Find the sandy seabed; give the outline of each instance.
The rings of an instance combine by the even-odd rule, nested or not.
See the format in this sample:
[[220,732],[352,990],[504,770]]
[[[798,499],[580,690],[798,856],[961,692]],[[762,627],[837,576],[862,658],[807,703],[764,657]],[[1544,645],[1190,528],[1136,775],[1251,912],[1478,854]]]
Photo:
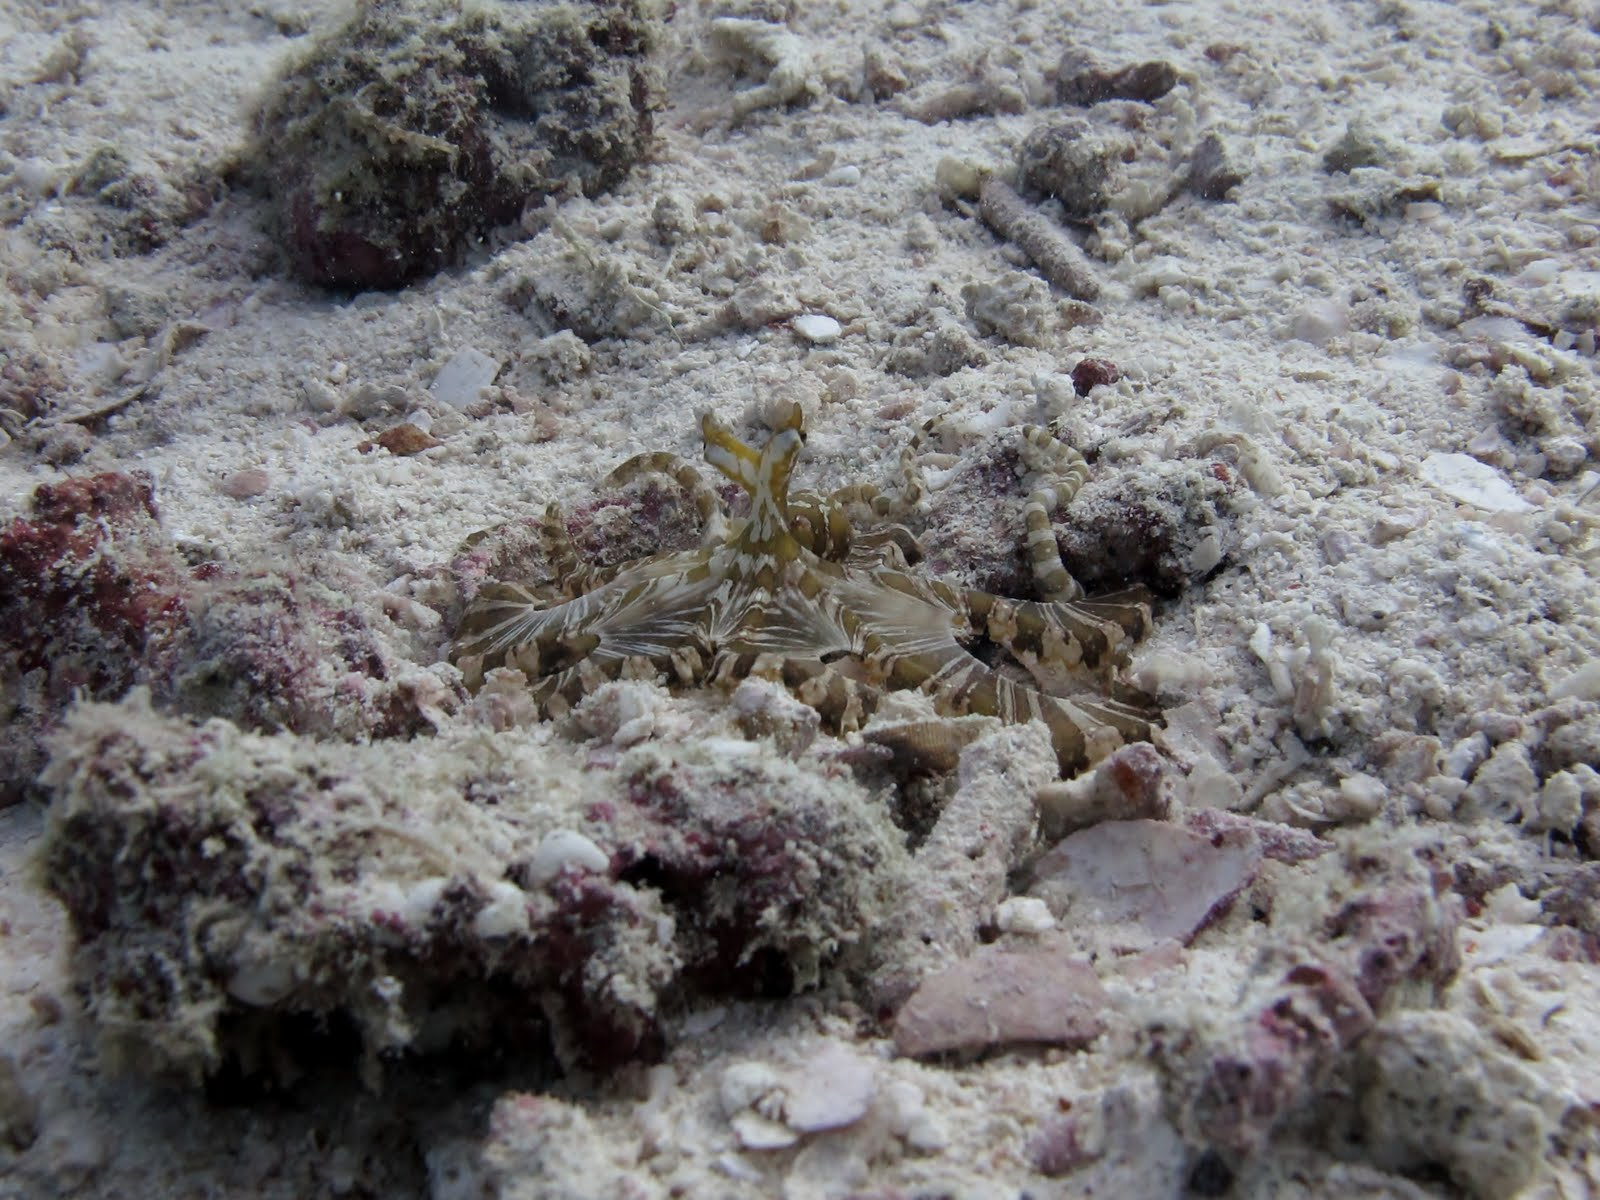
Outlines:
[[[333,295],[292,279],[264,197],[236,182],[252,100],[328,15],[309,1],[33,4],[0,3],[0,517],[8,808],[0,809],[0,1195],[578,1197],[1590,1197],[1600,1190],[1600,607],[1594,526],[1600,515],[1600,10],[1586,3],[775,3],[679,4],[664,26],[654,151],[609,192],[531,211],[405,290]],[[1166,713],[1152,744],[1073,784],[1053,783],[1028,732],[978,730],[957,771],[874,768],[858,737],[816,733],[776,689],[674,695],[639,681],[602,692],[575,721],[531,724],[509,694],[468,700],[444,652],[474,568],[462,540],[564,503],[600,552],[647,527],[637,498],[595,511],[607,471],[645,450],[699,457],[698,412],[709,409],[752,437],[789,400],[807,413],[806,484],[897,486],[900,450],[935,416],[919,530],[932,563],[970,585],[1023,582],[1018,428],[1046,423],[1091,460],[1090,483],[1053,517],[1068,564],[1093,587],[1140,581],[1157,591],[1154,625],[1124,673]],[[604,824],[623,779],[721,793],[731,755],[761,798],[796,796],[790,839],[833,908],[799,884],[756,936],[778,983],[677,976],[713,901],[715,871],[674,896],[661,824]],[[202,897],[248,927],[222,968],[194,924],[193,877],[130,857],[151,811],[207,803],[222,847],[266,787],[329,811],[291,835],[253,825],[250,866],[298,864],[316,895],[391,931],[283,927],[219,889]],[[626,843],[650,846],[627,885],[625,937],[582,960],[591,975],[558,1000],[466,936],[440,950],[454,881],[473,937],[496,947],[562,915],[562,888]],[[1088,195],[1032,196],[1018,154],[1065,121],[1104,154]],[[117,608],[93,624],[127,669],[69,676],[52,658],[74,635],[52,595]],[[936,1054],[894,1009],[932,979],[957,1013],[956,1053]],[[1027,218],[1064,243],[1065,266],[975,200],[988,174],[1019,184]],[[151,894],[140,942],[87,926],[84,896]],[[486,764],[531,785],[491,812],[461,808]],[[1112,80],[1137,63],[1167,63],[1173,87],[1082,105],[1074,81],[1138,90],[1162,71]],[[31,549],[53,502],[70,514],[72,571]],[[164,610],[139,589],[183,607],[189,640],[141,639]],[[422,945],[434,956],[402,985],[377,959]],[[343,877],[348,808],[361,807],[366,858]],[[880,807],[923,840],[879,854]],[[627,1035],[639,1053],[598,1067],[591,1039]],[[1001,976],[1039,1010],[994,1019]],[[96,585],[45,594],[29,573],[50,569]],[[1069,832],[1120,874],[1048,848]],[[737,841],[741,812],[683,816]],[[359,942],[343,990],[318,975]],[[904,700],[880,719],[934,719]],[[538,1019],[499,1042],[521,1004]],[[529,970],[575,970],[545,949]],[[106,701],[67,713],[75,687]]]

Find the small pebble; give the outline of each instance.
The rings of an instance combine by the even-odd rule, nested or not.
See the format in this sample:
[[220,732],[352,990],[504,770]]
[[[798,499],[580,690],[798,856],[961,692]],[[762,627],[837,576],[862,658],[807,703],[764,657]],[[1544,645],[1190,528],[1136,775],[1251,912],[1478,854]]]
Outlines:
[[1119,367],[1110,360],[1095,358],[1084,358],[1075,365],[1071,373],[1074,390],[1078,396],[1085,396],[1096,386],[1113,384],[1120,380],[1121,374]]
[[900,3],[893,6],[886,15],[887,22],[891,29],[900,30],[914,29],[923,23],[924,18],[922,12],[914,5],[907,3]]
[[410,928],[422,928],[428,925],[449,881],[444,876],[431,876],[413,884],[398,897],[397,912],[402,922]]
[[368,453],[374,446],[383,448],[396,456],[412,456],[423,451],[442,444],[439,440],[412,423],[407,422],[393,427],[380,434],[372,442],[364,441],[357,448],[362,453]]
[[1557,259],[1545,258],[1528,263],[1515,278],[1515,282],[1533,286],[1544,286],[1556,281],[1560,274],[1560,263]]
[[[71,422],[50,427],[40,439],[39,450],[40,456],[53,465],[62,466],[77,462],[87,453],[94,439],[89,431],[77,424]],[[9,441],[9,437],[0,430],[0,447]]]
[[925,978],[897,1015],[893,1032],[896,1050],[905,1057],[924,1057],[956,1051],[963,1052],[1016,1043],[1041,1043],[1072,1048],[1085,1046],[1104,1030],[1103,1014],[1110,1002],[1092,967],[1060,950],[1013,952],[990,947]]
[[12,1054],[4,1053],[0,1055],[0,1142],[15,1151],[25,1150],[35,1142],[38,1132],[38,1106],[29,1089],[25,1086]]
[[571,830],[556,830],[544,836],[529,865],[529,874],[533,883],[539,887],[555,879],[567,865],[572,864],[592,872],[601,872],[608,868],[610,860],[603,850],[590,839],[582,834]]
[[842,333],[842,327],[838,321],[831,317],[821,314],[803,314],[793,319],[792,326],[796,333],[808,342],[818,345],[826,345],[838,340]]
[[489,883],[487,901],[474,920],[474,931],[480,938],[489,939],[507,937],[526,932],[529,926],[528,897],[514,884],[503,879]]
[[789,1148],[798,1142],[800,1135],[780,1122],[772,1120],[752,1111],[743,1111],[733,1115],[729,1121],[742,1147],[751,1150],[780,1150]]
[[1044,901],[1033,897],[1010,897],[997,906],[995,917],[996,926],[1004,933],[1036,934],[1055,928],[1055,920]]
[[1060,923],[1101,926],[1120,948],[1143,949],[1170,937],[1186,943],[1226,908],[1254,877],[1262,853],[1251,840],[1214,842],[1162,821],[1142,820],[1110,820],[1069,835],[1035,863],[1030,893],[1045,902]]
[[1153,102],[1172,90],[1179,78],[1176,68],[1164,61],[1155,60],[1134,64],[1115,70],[1109,70],[1082,59],[1075,50],[1069,50],[1058,67],[1057,98],[1060,103],[1086,107],[1108,100],[1123,100]]
[[1549,687],[1549,696],[1554,700],[1573,698],[1586,701],[1600,700],[1600,660],[1591,660],[1574,671],[1559,678]]
[[1387,797],[1387,789],[1383,782],[1375,777],[1361,773],[1352,773],[1339,782],[1341,817],[1357,821],[1368,820],[1378,815]]
[[264,468],[247,468],[232,473],[223,479],[219,486],[222,493],[230,498],[241,500],[257,497],[266,492],[270,483],[270,476]]
[[1376,521],[1372,530],[1372,540],[1380,545],[1387,544],[1414,533],[1426,523],[1427,515],[1423,510],[1403,509],[1380,516]]
[[782,1087],[782,1076],[768,1064],[755,1061],[737,1061],[723,1070],[719,1085],[719,1099],[724,1113],[730,1117],[742,1110],[752,1108],[766,1100]]
[[1188,190],[1204,199],[1216,201],[1224,200],[1229,192],[1244,181],[1244,174],[1232,166],[1221,141],[1215,134],[1207,134],[1197,145],[1191,156],[1190,172],[1185,184]]
[[788,1128],[801,1133],[815,1133],[845,1127],[858,1121],[868,1112],[876,1092],[876,1078],[872,1061],[836,1044],[829,1043],[822,1046],[801,1066],[787,1073],[783,1120]]
[[296,981],[293,964],[280,959],[267,958],[259,961],[251,961],[238,966],[228,979],[226,986],[230,997],[252,1007],[265,1007],[278,1003],[293,990]]
[[1319,346],[1326,345],[1331,339],[1348,331],[1348,315],[1343,305],[1331,300],[1319,300],[1307,304],[1294,315],[1290,323],[1289,337]]

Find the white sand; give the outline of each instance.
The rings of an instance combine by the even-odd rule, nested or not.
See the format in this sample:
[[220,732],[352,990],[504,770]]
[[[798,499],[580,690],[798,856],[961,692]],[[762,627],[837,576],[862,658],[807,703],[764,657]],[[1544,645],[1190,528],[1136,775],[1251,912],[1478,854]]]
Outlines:
[[[1576,726],[1557,769],[1596,756],[1600,403],[1594,343],[1600,312],[1600,41],[1594,6],[1580,3],[1055,3],[799,4],[788,26],[806,57],[801,94],[731,125],[733,98],[750,85],[708,52],[711,17],[740,9],[678,4],[658,155],[611,195],[564,206],[559,230],[493,242],[471,263],[396,294],[333,298],[281,278],[254,197],[235,191],[148,254],[117,241],[122,214],[64,188],[101,145],[168,179],[215,164],[242,143],[241,108],[282,59],[314,3],[103,2],[0,6],[0,79],[10,86],[0,130],[0,351],[58,371],[44,422],[149,390],[93,429],[82,458],[57,466],[15,421],[0,456],[0,514],[20,514],[37,485],[97,470],[151,472],[164,525],[191,560],[281,561],[366,581],[359,603],[376,624],[399,596],[443,613],[453,598],[443,568],[466,533],[588,495],[610,466],[643,449],[697,454],[697,410],[742,422],[782,395],[807,406],[810,481],[892,483],[895,454],[924,419],[941,413],[988,428],[1058,416],[1107,482],[1215,459],[1240,475],[1217,574],[1161,606],[1133,672],[1169,709],[1161,744],[1190,779],[1190,800],[1320,829],[1363,823],[1441,845],[1445,861],[1485,863],[1534,897],[1600,846],[1540,811],[1560,798],[1485,775],[1466,792],[1429,766],[1407,787],[1394,761],[1432,736],[1444,752],[1476,734],[1527,751],[1548,784],[1551,730]],[[852,1014],[810,1001],[729,1009],[711,1034],[686,1038],[664,1068],[588,1094],[553,1143],[578,1158],[575,1191],[513,1178],[482,1194],[464,1183],[493,1086],[465,1095],[452,1128],[414,1098],[351,1096],[300,1110],[227,1108],[98,1074],[67,978],[66,925],[25,868],[41,815],[19,808],[0,814],[0,1038],[38,1107],[38,1138],[24,1154],[0,1146],[0,1196],[396,1195],[695,1196],[1085,1195],[1169,1195],[1188,1169],[1144,1064],[1149,1012],[1226,1011],[1258,947],[1247,917],[1210,931],[1086,1054],[1018,1054],[956,1069],[879,1061],[878,1095],[920,1096],[933,1132],[808,1142],[777,1157],[738,1148],[714,1098],[729,1061],[805,1058],[809,1039],[854,1040]],[[941,158],[1008,169],[1025,134],[1057,111],[1044,81],[1069,43],[1113,66],[1161,57],[1183,72],[1179,87],[1153,105],[1102,104],[1090,119],[1134,148],[1116,218],[1089,244],[1101,285],[1098,325],[1052,324],[1034,347],[980,334],[966,318],[961,287],[1038,276],[934,185]],[[1441,1006],[1490,1032],[1552,1115],[1529,1195],[1580,1196],[1600,1187],[1600,1148],[1583,1114],[1600,1093],[1577,1065],[1600,1051],[1600,970],[1555,960],[1534,935],[1549,916],[1498,891],[1463,931],[1468,966]],[[1263,1152],[1233,1195],[1450,1196],[1437,1171],[1408,1181],[1358,1146],[1333,1155],[1300,1127]],[[1030,1176],[1024,1147],[1046,1114],[1121,1081],[1138,1130],[1080,1175]],[[589,286],[618,276],[610,336],[565,368],[528,294]],[[962,324],[988,361],[943,377],[899,375],[885,366],[898,336]],[[1202,134],[1216,133],[1245,179],[1224,203],[1184,194],[1145,216]],[[426,390],[443,365],[468,348],[505,363],[487,416],[456,414]],[[925,125],[901,111],[971,79],[1026,97],[1028,108]],[[355,449],[415,409],[444,445],[409,459]],[[1353,122],[1384,147],[1378,168],[1329,174],[1321,161]],[[875,101],[860,81],[864,48],[897,60],[912,86],[899,100]],[[1084,356],[1116,362],[1122,382],[1075,399],[1067,373]],[[662,201],[704,224],[675,254],[651,232]],[[418,609],[402,652],[434,664],[448,631]],[[367,385],[407,390],[393,413],[360,422],[349,413]],[[90,46],[77,77],[30,83],[78,35]],[[832,316],[843,335],[812,344],[786,323],[797,312]],[[233,500],[221,484],[250,467],[266,472],[263,495]],[[128,289],[144,294],[148,328],[108,320]],[[211,330],[176,354],[162,355],[163,337],[186,321]],[[1492,289],[1478,314],[1462,298],[1473,279]],[[789,222],[786,245],[761,240],[770,221]]]

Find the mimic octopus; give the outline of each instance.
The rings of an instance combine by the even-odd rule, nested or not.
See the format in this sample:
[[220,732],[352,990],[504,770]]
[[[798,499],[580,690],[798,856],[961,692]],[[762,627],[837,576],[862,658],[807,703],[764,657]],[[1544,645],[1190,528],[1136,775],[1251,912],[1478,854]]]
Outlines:
[[[1146,738],[1155,713],[1139,697],[1111,681],[1131,642],[1151,627],[1150,597],[1139,587],[1089,600],[1062,564],[1048,515],[1070,499],[1089,474],[1083,457],[1040,427],[1022,429],[1022,462],[1044,481],[1028,497],[1025,513],[1030,563],[1042,600],[1013,599],[920,576],[907,563],[919,553],[914,537],[901,525],[857,537],[846,514],[855,505],[886,516],[893,506],[874,486],[856,485],[825,496],[789,488],[806,437],[797,404],[781,413],[764,445],[749,446],[709,413],[701,418],[705,461],[749,494],[748,516],[733,519],[693,467],[665,453],[639,455],[612,472],[612,483],[655,473],[669,475],[693,495],[704,525],[703,545],[603,569],[580,564],[568,540],[563,514],[554,503],[545,510],[541,528],[558,575],[556,587],[497,582],[481,587],[465,611],[450,652],[472,686],[497,667],[521,671],[542,716],[558,717],[605,681],[622,678],[657,680],[676,687],[731,683],[752,676],[778,680],[840,733],[861,727],[884,689],[921,689],[941,714],[988,714],[1008,722],[1043,721],[1064,772],[1072,774],[1124,744]],[[920,481],[907,469],[912,493]]]

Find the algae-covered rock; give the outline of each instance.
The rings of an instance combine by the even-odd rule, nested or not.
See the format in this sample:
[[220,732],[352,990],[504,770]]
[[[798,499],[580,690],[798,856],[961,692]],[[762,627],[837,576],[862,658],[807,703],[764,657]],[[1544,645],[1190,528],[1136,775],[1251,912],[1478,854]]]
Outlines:
[[526,205],[551,195],[600,192],[618,182],[648,148],[662,84],[652,59],[661,29],[652,0],[480,0],[467,6],[438,0],[359,0],[346,23],[313,41],[269,89],[256,110],[250,169],[272,195],[280,234],[294,272],[312,283],[343,288],[393,288],[448,264],[476,237],[517,218]]
[[359,1063],[371,1083],[382,1061],[449,1050],[459,1056],[602,1068],[661,1055],[668,1035],[660,1019],[662,1001],[782,994],[866,970],[868,932],[887,923],[909,865],[885,806],[853,779],[781,759],[761,742],[646,742],[604,765],[553,745],[541,731],[452,728],[437,737],[364,745],[244,732],[226,719],[197,724],[157,714],[138,690],[120,704],[81,704],[65,721],[43,780],[54,796],[40,858],[43,881],[61,900],[73,927],[72,967],[108,1065],[200,1080],[227,1071],[270,1079],[316,1061]]

